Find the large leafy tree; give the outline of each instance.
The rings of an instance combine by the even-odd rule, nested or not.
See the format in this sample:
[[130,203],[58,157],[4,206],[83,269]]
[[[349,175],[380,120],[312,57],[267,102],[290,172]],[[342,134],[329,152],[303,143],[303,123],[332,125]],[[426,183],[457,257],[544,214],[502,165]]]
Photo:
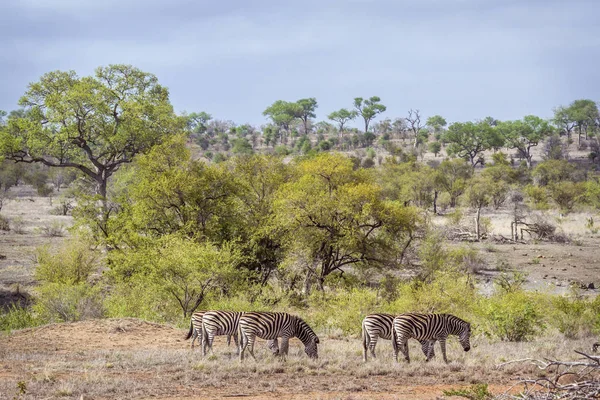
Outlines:
[[354,98],[354,106],[357,112],[364,120],[365,132],[366,133],[368,132],[369,124],[377,115],[386,111],[386,106],[380,103],[381,99],[377,96],[373,96],[368,99],[364,99],[360,97]]
[[306,283],[315,282],[322,291],[326,277],[335,272],[343,273],[348,266],[372,266],[396,261],[411,238],[418,219],[414,210],[397,202],[384,200],[380,189],[366,170],[354,170],[352,161],[343,155],[332,153],[323,153],[314,158],[300,162],[297,168],[297,178],[284,185],[278,192],[275,209],[279,224],[287,228],[286,243],[289,264],[302,264],[305,269]]
[[475,123],[471,122],[461,123],[459,122],[451,124],[444,135],[445,142],[449,143],[447,150],[449,155],[455,155],[470,162],[472,167],[483,163],[482,152],[497,144],[496,142],[498,138],[495,128],[485,121]]
[[536,146],[547,137],[553,133],[552,126],[546,121],[536,116],[528,115],[521,120],[513,121],[507,121],[499,123],[497,128],[504,139],[507,147],[515,149],[522,158],[526,160],[529,169],[532,165],[532,156],[531,149]]
[[587,140],[590,131],[597,126],[600,116],[597,105],[593,100],[585,99],[579,99],[574,101],[568,106],[560,106],[554,110],[554,121],[556,125],[570,136],[573,131],[576,131],[578,135],[578,141],[579,143],[583,134]]
[[7,159],[27,163],[39,163],[52,167],[77,169],[95,184],[95,192],[102,205],[100,225],[105,234],[109,210],[107,206],[107,185],[110,178],[123,165],[129,163],[139,154],[148,152],[152,147],[184,128],[184,121],[176,116],[170,103],[168,90],[159,84],[155,76],[128,65],[112,65],[96,69],[95,75],[90,77],[78,77],[74,71],[55,71],[43,75],[39,81],[31,84],[19,103],[25,110],[9,120],[8,126],[0,136],[0,150]]
[[302,121],[305,135],[309,133],[309,123],[311,118],[316,118],[315,110],[318,106],[317,102],[315,98],[304,98],[306,99],[301,99],[296,102],[301,108],[301,110],[299,113],[299,117]]

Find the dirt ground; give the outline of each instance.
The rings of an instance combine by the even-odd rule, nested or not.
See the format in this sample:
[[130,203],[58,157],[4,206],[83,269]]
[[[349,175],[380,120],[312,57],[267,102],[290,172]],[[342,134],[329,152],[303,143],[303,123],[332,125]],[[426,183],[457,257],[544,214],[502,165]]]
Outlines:
[[[297,341],[292,343],[290,356],[285,363],[269,355],[263,343],[258,343],[257,354],[258,361],[248,360],[240,364],[232,347],[228,348],[220,336],[216,340],[214,355],[202,358],[199,348],[190,349],[184,330],[134,319],[106,319],[44,326],[17,331],[7,336],[0,336],[0,399],[40,399],[68,398],[79,399],[220,399],[224,398],[269,399],[442,399],[444,390],[463,388],[475,383],[488,382],[490,391],[496,394],[503,393],[515,383],[511,380],[519,370],[498,371],[474,362],[478,351],[488,352],[487,345],[482,343],[472,356],[459,350],[458,344],[450,347],[449,357],[457,360],[448,365],[435,361],[426,364],[416,353],[411,364],[394,364],[389,357],[389,341],[380,343],[380,359],[362,364],[359,339],[346,340],[324,339],[319,361],[308,360]],[[19,381],[26,392],[18,397]]]

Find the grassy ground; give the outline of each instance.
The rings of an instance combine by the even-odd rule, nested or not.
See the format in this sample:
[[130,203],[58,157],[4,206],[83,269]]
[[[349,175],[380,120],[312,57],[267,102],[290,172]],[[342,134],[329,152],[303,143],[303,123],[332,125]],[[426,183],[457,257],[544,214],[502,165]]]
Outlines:
[[214,354],[203,358],[198,348],[192,350],[184,339],[186,331],[134,319],[109,319],[66,324],[56,324],[19,331],[0,337],[0,393],[17,394],[19,382],[24,382],[27,391],[21,399],[56,398],[211,398],[238,397],[242,398],[317,399],[365,399],[369,398],[400,399],[433,399],[441,397],[444,390],[482,383],[489,384],[492,392],[498,394],[510,389],[519,375],[537,376],[542,372],[529,363],[514,363],[498,369],[496,365],[512,359],[543,358],[575,359],[573,350],[588,350],[593,338],[565,341],[559,336],[548,336],[530,343],[491,343],[482,337],[472,339],[472,351],[465,353],[456,340],[450,339],[448,349],[449,365],[443,363],[438,345],[435,360],[426,364],[417,342],[411,342],[411,364],[392,362],[390,341],[381,341],[378,346],[378,359],[363,363],[360,338],[322,338],[318,361],[308,360],[300,342],[292,341],[288,361],[282,361],[270,355],[263,341],[257,343],[257,362],[250,360],[239,363],[233,346],[227,347],[222,337],[217,338]]

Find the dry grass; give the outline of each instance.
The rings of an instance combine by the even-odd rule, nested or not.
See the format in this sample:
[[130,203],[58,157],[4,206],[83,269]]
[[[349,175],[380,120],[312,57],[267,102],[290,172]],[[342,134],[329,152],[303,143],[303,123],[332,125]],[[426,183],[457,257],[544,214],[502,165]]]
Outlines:
[[426,364],[417,342],[410,341],[411,363],[393,363],[390,341],[381,341],[378,345],[378,359],[363,363],[360,338],[334,338],[321,335],[320,358],[315,361],[308,359],[298,341],[292,341],[287,361],[271,356],[263,341],[257,343],[256,353],[258,361],[248,359],[240,364],[233,346],[227,348],[224,338],[217,338],[214,355],[203,358],[198,349],[192,351],[183,339],[185,331],[134,319],[89,321],[69,324],[57,324],[15,332],[11,335],[0,337],[0,393],[16,394],[19,381],[25,382],[27,393],[19,397],[23,399],[52,398],[166,398],[183,397],[214,398],[239,394],[261,397],[298,398],[312,392],[314,398],[404,398],[397,393],[406,393],[407,398],[435,398],[448,388],[464,387],[478,383],[490,384],[494,393],[501,393],[513,384],[512,378],[518,375],[535,376],[540,373],[534,365],[514,363],[498,369],[495,365],[512,359],[543,358],[574,359],[573,349],[587,350],[594,339],[565,341],[561,335],[548,336],[531,343],[492,343],[482,337],[472,338],[472,351],[465,353],[455,339],[450,339],[448,345],[449,365],[442,362],[440,348],[436,346],[436,359]]

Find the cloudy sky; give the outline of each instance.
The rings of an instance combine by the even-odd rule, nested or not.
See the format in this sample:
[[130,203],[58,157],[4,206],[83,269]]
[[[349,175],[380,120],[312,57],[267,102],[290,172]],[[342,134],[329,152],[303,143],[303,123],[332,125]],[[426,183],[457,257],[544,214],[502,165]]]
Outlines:
[[91,75],[96,67],[116,63],[131,64],[158,76],[160,82],[169,88],[176,111],[209,111],[215,118],[258,124],[266,122],[261,112],[274,101],[317,97],[319,120],[335,109],[351,107],[353,97],[379,96],[388,109],[384,116],[392,118],[406,116],[408,109],[420,109],[425,116],[440,114],[450,121],[475,120],[489,115],[499,119],[515,119],[531,113],[550,118],[553,107],[584,97],[600,101],[600,1],[594,0],[163,0],[1,0],[0,5],[0,109],[13,110],[30,82],[37,81],[42,74],[54,70],[75,70],[80,76]]

